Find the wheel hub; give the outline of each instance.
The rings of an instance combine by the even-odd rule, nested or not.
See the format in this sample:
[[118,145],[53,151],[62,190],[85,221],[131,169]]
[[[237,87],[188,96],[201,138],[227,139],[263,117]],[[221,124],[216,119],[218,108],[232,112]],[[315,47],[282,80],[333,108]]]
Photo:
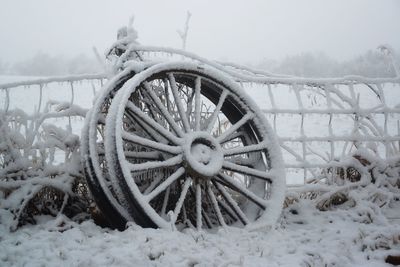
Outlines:
[[198,178],[207,178],[211,177],[215,175],[219,172],[222,167],[223,159],[223,155],[222,150],[220,145],[217,141],[213,136],[206,132],[195,132],[187,135],[185,139],[184,152],[185,167],[190,174]]

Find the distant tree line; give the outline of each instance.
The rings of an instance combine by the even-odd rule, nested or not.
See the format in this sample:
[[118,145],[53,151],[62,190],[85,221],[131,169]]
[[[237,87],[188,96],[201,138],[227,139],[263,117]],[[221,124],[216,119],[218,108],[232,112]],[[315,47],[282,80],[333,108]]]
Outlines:
[[[364,54],[348,60],[340,62],[329,57],[325,54],[321,52],[313,52],[303,53],[292,56],[288,56],[282,60],[277,61],[275,60],[263,59],[260,63],[256,65],[257,68],[267,70],[273,73],[285,74],[304,77],[340,77],[346,75],[359,75],[369,77],[391,77],[395,76],[395,71],[389,59],[379,51],[374,51],[370,50]],[[400,58],[398,55],[395,59],[397,65],[400,65]]]
[[0,61],[0,74],[3,74],[7,72],[9,67],[8,68],[8,64],[5,64],[7,63],[1,61],[1,58]]
[[[321,52],[309,52],[287,57],[281,60],[271,60],[265,58],[258,63],[252,65],[254,67],[275,73],[306,77],[339,77],[345,75],[360,75],[370,77],[391,77],[395,75],[391,62],[380,52],[371,50],[361,55],[349,60],[340,62],[329,57],[325,54]],[[43,52],[38,52],[36,55],[23,61],[10,65],[0,60],[0,74],[11,74],[29,76],[46,76],[93,73],[102,72],[101,63],[94,57],[90,57],[84,54],[78,55],[72,58],[66,58],[62,56],[52,56]],[[400,63],[400,59],[398,56],[396,59],[398,66]]]
[[0,74],[7,74],[29,76],[45,76],[68,75],[72,74],[95,73],[102,71],[101,66],[94,56],[90,57],[84,54],[78,55],[72,58],[68,58],[61,56],[52,56],[43,52],[39,52],[31,58],[18,62],[12,65],[0,62]]

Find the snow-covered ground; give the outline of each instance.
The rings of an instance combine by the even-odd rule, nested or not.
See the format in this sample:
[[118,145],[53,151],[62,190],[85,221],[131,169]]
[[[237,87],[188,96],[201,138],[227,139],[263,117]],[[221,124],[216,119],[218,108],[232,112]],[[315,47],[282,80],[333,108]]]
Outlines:
[[[123,232],[99,227],[92,221],[85,221],[80,224],[73,222],[61,215],[55,218],[42,216],[36,225],[26,225],[12,233],[4,224],[0,224],[0,266],[388,266],[384,261],[387,255],[400,255],[400,192],[398,184],[387,189],[384,182],[370,185],[361,185],[346,191],[350,197],[345,203],[330,205],[323,211],[317,207],[322,202],[321,198],[312,199],[296,194],[291,190],[287,194],[290,200],[275,228],[251,232],[234,228],[220,229],[217,233],[200,232],[188,230],[182,232],[141,228],[132,224]],[[39,104],[38,87],[32,95],[31,88],[21,88],[10,93],[12,99],[10,108],[21,108],[29,112],[36,110]],[[92,104],[94,88],[99,88],[99,83],[91,87],[84,83],[75,87],[74,103],[87,108]],[[73,96],[69,90],[61,90],[57,86],[43,90],[43,104],[49,99],[69,102]],[[299,125],[289,124],[299,119],[288,116],[277,122],[279,132],[292,134],[299,131]],[[264,100],[267,96],[256,88],[250,88],[251,95],[262,108],[269,108]],[[0,77],[0,83],[17,81],[22,77]],[[321,131],[321,121],[317,117],[314,121],[318,123],[308,131]],[[294,99],[293,92],[285,88],[283,99]],[[73,122],[75,133],[79,135],[81,120]],[[399,98],[389,97],[390,106],[398,104]],[[0,92],[0,108],[5,105],[4,92]],[[345,132],[344,122],[337,129]],[[395,88],[393,96],[399,95],[397,84]],[[395,131],[397,125],[389,126],[389,131]],[[68,121],[59,120],[55,122],[67,125]],[[0,208],[0,220],[6,216]],[[68,87],[68,83],[61,86]],[[370,105],[368,101],[363,105]]]
[[[367,207],[352,209],[339,209],[331,211],[319,211],[315,209],[315,202],[308,200],[303,200],[284,209],[281,222],[273,230],[248,232],[244,230],[231,228],[221,229],[216,233],[197,232],[190,230],[182,232],[153,229],[144,229],[131,224],[124,232],[102,228],[88,220],[78,225],[62,218],[54,219],[42,218],[46,222],[25,226],[13,233],[9,233],[0,225],[0,266],[264,266],[369,266],[373,267],[388,266],[384,261],[387,255],[400,255],[400,223],[387,221],[384,216],[372,213],[372,223],[367,214]],[[399,206],[394,210],[399,214]]]

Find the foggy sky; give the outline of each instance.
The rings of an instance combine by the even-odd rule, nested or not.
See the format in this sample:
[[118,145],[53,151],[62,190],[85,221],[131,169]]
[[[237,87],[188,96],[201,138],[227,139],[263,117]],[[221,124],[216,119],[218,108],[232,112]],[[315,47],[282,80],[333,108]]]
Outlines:
[[346,59],[362,54],[369,49],[374,49],[381,44],[389,44],[396,49],[400,50],[400,1],[394,0],[285,0],[281,1],[253,0],[242,1],[236,0],[158,0],[123,0],[119,1],[105,0],[0,0],[0,61],[12,63],[32,57],[39,51],[55,55],[75,56],[81,53],[91,55],[93,45],[102,53],[115,40],[117,28],[127,25],[130,17],[135,16],[134,26],[139,34],[139,43],[147,45],[167,46],[181,48],[181,40],[177,33],[177,29],[183,29],[187,10],[192,13],[187,44],[187,50],[212,59],[219,59],[242,62],[254,62],[264,58],[279,59],[285,56],[310,51],[321,51],[334,58],[341,60]]

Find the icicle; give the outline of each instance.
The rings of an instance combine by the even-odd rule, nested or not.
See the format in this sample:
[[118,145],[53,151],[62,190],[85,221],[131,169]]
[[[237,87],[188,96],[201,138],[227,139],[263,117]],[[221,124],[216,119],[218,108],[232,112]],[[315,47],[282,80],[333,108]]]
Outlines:
[[355,106],[356,104],[356,97],[353,84],[352,82],[351,85],[350,83],[348,87],[349,89],[350,94],[352,101],[352,106]]
[[70,106],[72,106],[74,102],[74,88],[72,80],[70,83],[71,95]]
[[9,88],[5,89],[6,97],[5,106],[4,111],[5,109],[5,113],[7,113],[9,109],[10,100],[9,89],[7,89]]
[[[71,95],[71,97],[69,109],[73,106],[74,100],[74,88],[72,80],[70,83]],[[72,133],[72,129],[71,116],[68,116],[69,127],[68,129],[70,133]]]
[[[397,120],[397,131],[399,137],[400,135],[400,120]],[[400,151],[400,139],[398,142],[398,151]]]
[[41,83],[39,86],[39,100],[38,107],[36,112],[39,113],[40,113],[40,111],[42,104],[42,98],[43,90],[43,86]]
[[297,101],[299,109],[300,109],[303,114],[303,104],[299,90],[298,86],[299,85],[295,84],[291,87],[293,89],[296,96]]
[[274,98],[272,91],[271,86],[272,85],[268,84],[268,93],[272,108],[275,109],[276,109],[276,106]]
[[[302,159],[303,163],[305,163],[307,162],[306,157],[306,140],[305,142],[304,139],[301,141],[302,147]],[[303,138],[305,137],[304,128],[304,113],[301,113],[301,130],[300,128],[301,133],[301,137]],[[307,169],[305,168],[304,167],[304,173],[303,182],[305,185],[306,181],[307,173]]]
[[335,152],[334,147],[334,143],[332,139],[333,139],[334,135],[333,136],[332,120],[333,116],[331,112],[329,115],[329,137],[331,140],[329,141],[331,149],[331,155],[330,160],[333,160],[334,158]]
[[94,83],[90,84],[92,85],[92,88],[93,100],[96,95],[96,89]]
[[382,84],[376,84],[376,85],[380,100],[384,106],[385,108],[386,106],[386,100]]

